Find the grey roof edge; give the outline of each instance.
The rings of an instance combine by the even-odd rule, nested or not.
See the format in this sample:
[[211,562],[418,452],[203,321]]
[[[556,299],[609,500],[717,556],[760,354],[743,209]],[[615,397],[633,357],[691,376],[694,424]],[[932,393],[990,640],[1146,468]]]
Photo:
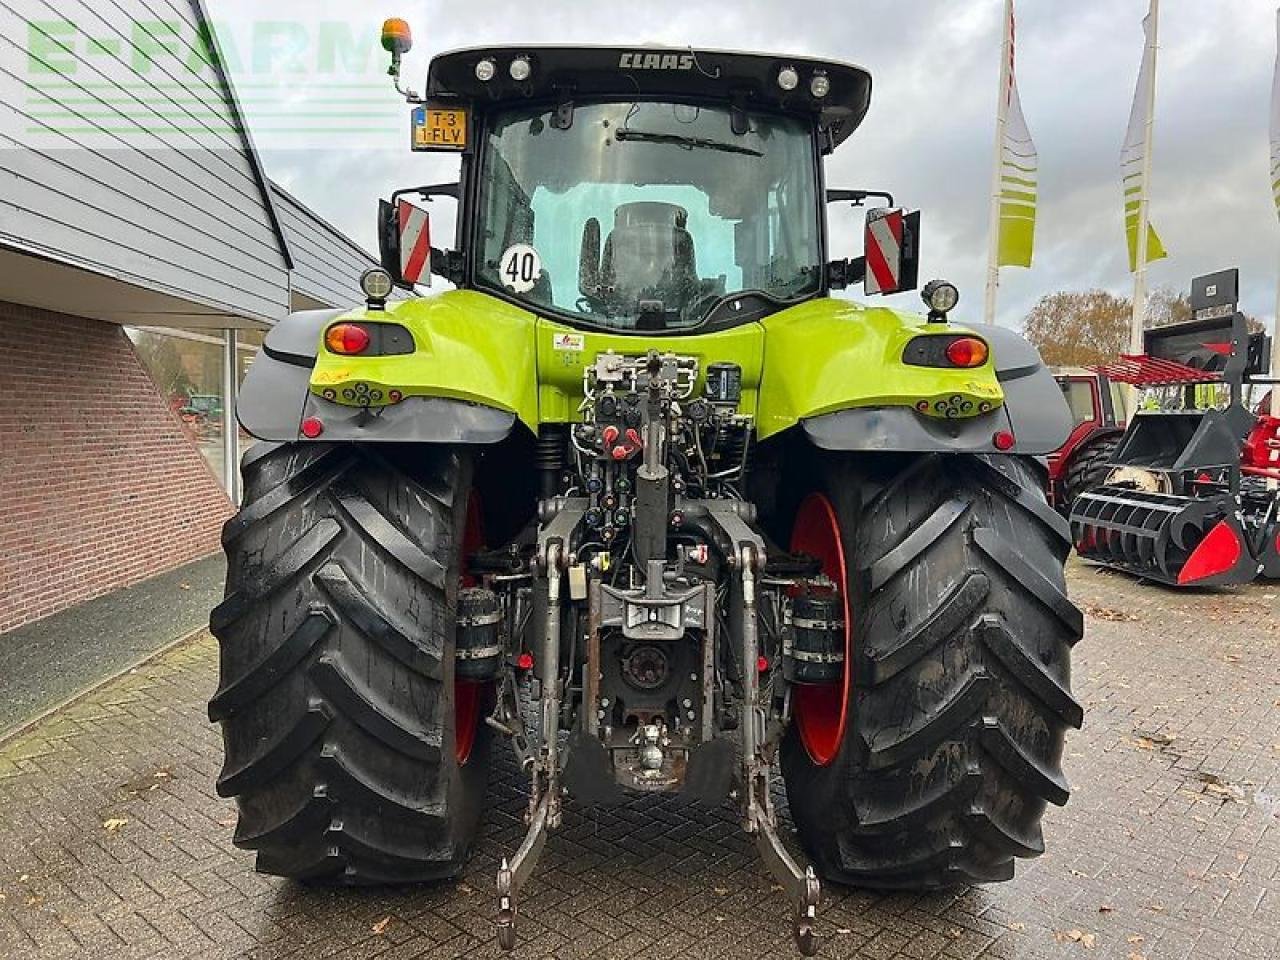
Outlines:
[[205,29],[214,55],[212,66],[224,90],[228,106],[236,123],[256,181],[261,192],[269,220],[280,245],[280,250],[287,270],[292,271],[295,265],[286,235],[274,205],[269,182],[264,170],[249,127],[239,103],[235,88],[223,67],[223,53],[203,0],[189,0],[198,25]]
[[270,189],[304,214],[315,223],[320,226],[354,252],[358,253],[362,258],[368,260],[371,266],[379,265],[379,259],[372,253],[298,199],[276,181],[269,180]]
[[151,292],[207,308],[211,317],[229,317],[262,324],[265,330],[277,321],[278,315],[251,313],[224,302],[196,296],[191,293],[130,272],[108,269],[100,264],[92,263],[62,251],[53,250],[42,245],[4,232],[0,232],[0,251],[7,251],[87,273],[108,280],[140,287]]

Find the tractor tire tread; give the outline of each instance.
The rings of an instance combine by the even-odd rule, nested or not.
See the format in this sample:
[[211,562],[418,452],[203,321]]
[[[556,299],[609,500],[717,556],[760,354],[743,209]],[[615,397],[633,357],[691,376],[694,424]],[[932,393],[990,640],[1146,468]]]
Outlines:
[[1043,467],[1023,457],[926,455],[877,461],[829,458],[824,484],[837,508],[847,553],[856,560],[850,579],[855,648],[850,727],[854,732],[829,767],[811,762],[793,727],[784,743],[783,764],[791,810],[802,845],[827,880],[869,888],[925,890],[1010,879],[1016,858],[1035,857],[1045,850],[1040,821],[1047,803],[1064,804],[1070,791],[1060,765],[1066,728],[1081,725],[1083,710],[1070,691],[1070,651],[1083,631],[1083,617],[1066,595],[1063,567],[1070,546],[1065,521],[1045,503]]
[[218,795],[236,798],[240,813],[233,843],[256,853],[257,870],[310,883],[365,885],[439,879],[458,874],[476,832],[487,776],[489,735],[482,727],[465,766],[454,759],[452,637],[465,497],[471,464],[455,450],[441,447],[409,458],[363,447],[264,443],[253,447],[243,461],[245,507],[223,528],[229,568],[226,597],[211,614],[211,628],[221,644],[221,678],[209,705],[210,718],[222,724],[226,761],[217,783]]
[[1076,449],[1069,460],[1061,482],[1062,497],[1061,510],[1064,515],[1069,514],[1071,505],[1079,495],[1105,483],[1110,470],[1110,461],[1122,437],[1118,433],[1097,438]]

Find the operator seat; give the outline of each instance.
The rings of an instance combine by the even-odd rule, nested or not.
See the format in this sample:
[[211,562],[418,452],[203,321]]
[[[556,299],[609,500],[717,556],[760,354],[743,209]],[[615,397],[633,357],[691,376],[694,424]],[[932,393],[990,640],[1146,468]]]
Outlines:
[[613,227],[604,245],[601,266],[601,282],[619,301],[630,305],[641,299],[661,300],[668,309],[677,309],[687,304],[697,291],[699,283],[693,239],[686,228],[688,213],[683,207],[670,203],[649,201],[623,204],[615,210]]

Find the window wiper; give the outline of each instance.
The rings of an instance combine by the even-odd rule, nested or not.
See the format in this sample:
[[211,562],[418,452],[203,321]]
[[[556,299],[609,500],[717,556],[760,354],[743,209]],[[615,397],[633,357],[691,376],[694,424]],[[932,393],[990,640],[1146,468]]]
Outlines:
[[622,128],[615,131],[615,139],[620,142],[627,141],[646,142],[677,145],[687,150],[698,149],[705,149],[757,157],[763,156],[762,152],[754,149],[729,143],[725,143],[705,138],[689,137],[676,134],[662,133]]

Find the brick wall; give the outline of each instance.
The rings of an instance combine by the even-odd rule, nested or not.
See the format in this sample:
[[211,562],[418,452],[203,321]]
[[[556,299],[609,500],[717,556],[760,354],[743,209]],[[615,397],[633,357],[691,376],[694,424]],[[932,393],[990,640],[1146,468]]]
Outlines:
[[0,632],[216,551],[220,526],[232,510],[220,485],[143,368],[123,330],[114,324],[68,317],[0,301]]

